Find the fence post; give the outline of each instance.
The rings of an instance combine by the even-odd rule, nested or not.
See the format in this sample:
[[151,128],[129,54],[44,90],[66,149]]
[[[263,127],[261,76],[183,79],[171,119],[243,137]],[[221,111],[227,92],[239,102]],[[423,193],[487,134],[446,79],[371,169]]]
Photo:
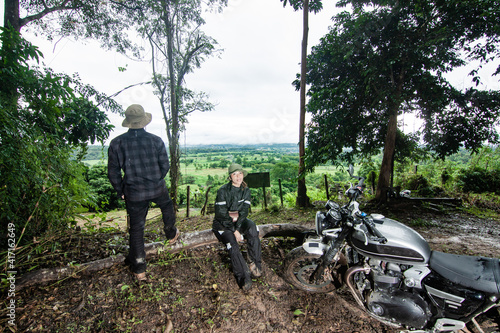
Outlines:
[[264,198],[264,207],[267,212],[267,202],[265,190],[265,187],[262,187],[263,194]]
[[281,203],[281,207],[283,207],[283,197],[282,188],[281,179],[277,180],[279,181],[279,190]]
[[188,184],[187,189],[187,202],[186,217],[189,217],[190,203],[190,187]]
[[328,185],[327,175],[325,173],[324,176],[324,180],[326,195],[326,199],[329,200],[329,196]]

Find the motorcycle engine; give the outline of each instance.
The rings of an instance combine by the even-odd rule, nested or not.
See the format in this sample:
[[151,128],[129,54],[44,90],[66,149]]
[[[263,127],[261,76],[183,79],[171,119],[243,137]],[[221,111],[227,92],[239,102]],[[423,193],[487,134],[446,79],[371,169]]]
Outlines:
[[391,263],[379,262],[379,265],[370,265],[372,269],[370,274],[373,284],[373,289],[368,292],[366,299],[368,310],[375,315],[388,321],[409,327],[420,329],[424,328],[430,319],[431,313],[428,305],[422,297],[417,293],[407,289],[402,282],[403,276],[399,265]]

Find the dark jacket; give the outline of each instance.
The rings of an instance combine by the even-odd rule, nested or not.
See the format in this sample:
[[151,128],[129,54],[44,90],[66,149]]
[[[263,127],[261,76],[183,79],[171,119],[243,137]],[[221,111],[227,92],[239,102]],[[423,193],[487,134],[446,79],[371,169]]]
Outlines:
[[[139,201],[150,200],[158,197],[167,191],[164,179],[169,169],[169,161],[164,142],[160,137],[149,133],[142,129],[129,129],[129,131],[117,137],[111,141],[108,151],[108,177],[119,197],[124,194],[126,200],[135,201]],[[122,169],[124,174],[122,178]]]
[[[239,188],[232,186],[231,181],[218,189],[215,204],[215,216],[213,226],[213,230],[221,230],[221,228],[227,229],[234,232],[236,230],[240,231],[242,224],[247,218],[251,202],[251,195],[249,187],[241,187]],[[229,215],[229,211],[239,211],[239,216],[237,221],[233,223],[232,219]]]

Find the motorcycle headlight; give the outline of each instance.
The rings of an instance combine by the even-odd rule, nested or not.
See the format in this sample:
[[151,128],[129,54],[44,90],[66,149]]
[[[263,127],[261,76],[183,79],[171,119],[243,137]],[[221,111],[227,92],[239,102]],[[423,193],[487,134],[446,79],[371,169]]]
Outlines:
[[321,212],[317,212],[316,214],[315,221],[316,231],[318,235],[322,235],[321,234],[323,230],[323,222],[325,218],[325,215]]
[[341,222],[341,215],[339,209],[331,209],[325,214],[322,212],[317,212],[315,220],[317,235],[321,235],[324,230],[337,228],[339,225],[340,220]]

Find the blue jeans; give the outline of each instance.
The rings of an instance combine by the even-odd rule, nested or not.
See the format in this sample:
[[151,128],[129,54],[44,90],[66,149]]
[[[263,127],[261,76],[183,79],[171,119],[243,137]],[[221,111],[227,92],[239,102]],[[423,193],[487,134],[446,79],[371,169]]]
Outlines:
[[138,274],[146,271],[146,256],[144,246],[144,235],[145,223],[150,203],[152,202],[156,203],[161,210],[164,226],[164,231],[167,239],[171,239],[175,237],[177,230],[175,226],[175,213],[173,207],[173,203],[169,195],[167,189],[160,197],[149,200],[141,201],[126,201],[126,206],[130,221],[129,236],[129,253],[127,258],[127,262],[130,263],[132,271]]

